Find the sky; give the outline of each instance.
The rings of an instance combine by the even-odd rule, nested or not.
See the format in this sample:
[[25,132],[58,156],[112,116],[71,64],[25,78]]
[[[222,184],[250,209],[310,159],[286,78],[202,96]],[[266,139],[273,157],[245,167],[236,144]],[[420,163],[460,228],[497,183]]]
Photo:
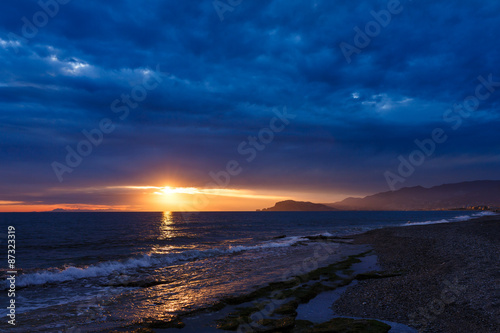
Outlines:
[[329,203],[351,196],[362,196],[409,186],[430,186],[478,179],[499,179],[500,152],[500,66],[500,1],[388,0],[384,1],[298,0],[104,1],[55,0],[19,1],[0,4],[0,211],[40,211],[58,208],[75,209],[154,211],[252,210],[271,206],[277,201],[290,199]]

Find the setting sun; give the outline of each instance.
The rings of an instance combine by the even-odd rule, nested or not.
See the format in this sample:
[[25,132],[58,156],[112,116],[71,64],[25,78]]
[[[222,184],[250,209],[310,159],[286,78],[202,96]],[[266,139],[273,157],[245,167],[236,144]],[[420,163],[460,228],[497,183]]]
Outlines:
[[162,195],[169,195],[182,193],[185,194],[194,194],[199,193],[199,189],[192,187],[184,187],[186,188],[180,187],[175,187],[165,186],[158,191],[153,194]]
[[161,188],[153,193],[157,197],[154,201],[160,205],[164,205],[167,209],[175,211],[185,210],[181,208],[186,205],[187,198],[188,199],[186,195],[192,195],[197,193],[196,188],[177,188],[166,186]]
[[230,209],[241,210],[241,206],[244,201],[248,202],[249,206],[248,210],[253,210],[257,201],[272,202],[284,198],[280,196],[257,194],[250,190],[211,188],[181,187],[166,186],[160,187],[150,187],[130,186],[129,189],[143,189],[150,190],[151,197],[154,207],[165,209],[172,211],[192,211],[217,210],[221,204]]

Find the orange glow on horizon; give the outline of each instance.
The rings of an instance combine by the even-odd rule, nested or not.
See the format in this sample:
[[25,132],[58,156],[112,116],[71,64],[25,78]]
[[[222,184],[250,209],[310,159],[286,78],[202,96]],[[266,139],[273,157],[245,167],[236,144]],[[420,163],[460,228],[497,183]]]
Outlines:
[[[258,190],[219,188],[206,188],[171,186],[131,186],[106,186],[70,189],[60,188],[52,188],[45,190],[53,196],[58,195],[63,199],[69,194],[80,195],[86,202],[99,201],[94,204],[70,204],[62,202],[58,204],[47,204],[32,202],[10,201],[0,201],[0,212],[36,212],[51,211],[55,209],[62,209],[72,211],[138,211],[159,212],[170,211],[174,212],[187,211],[252,211],[273,206],[278,201],[286,200],[309,201],[323,203],[335,202],[332,200],[324,200],[325,194],[315,193],[287,192],[288,196],[281,196],[283,191],[269,190]],[[103,202],[101,198],[109,198],[109,202]],[[43,193],[39,193],[39,197],[43,197]]]
[[76,211],[80,210],[87,211],[127,211],[134,210],[129,206],[111,206],[97,205],[75,204],[68,205],[66,204],[44,205],[42,204],[38,205],[21,203],[15,204],[1,204],[0,200],[0,213],[17,212],[47,212],[52,211],[57,209],[61,209],[69,211]]
[[[152,202],[153,207],[164,210],[173,211],[213,211],[234,210],[238,211],[245,210],[249,210],[253,211],[263,205],[285,199],[286,198],[274,195],[269,195],[257,194],[249,190],[224,189],[218,188],[214,189],[210,189],[190,187],[181,187],[163,186],[165,187],[146,188],[152,192],[146,195]],[[138,187],[128,187],[136,189]]]

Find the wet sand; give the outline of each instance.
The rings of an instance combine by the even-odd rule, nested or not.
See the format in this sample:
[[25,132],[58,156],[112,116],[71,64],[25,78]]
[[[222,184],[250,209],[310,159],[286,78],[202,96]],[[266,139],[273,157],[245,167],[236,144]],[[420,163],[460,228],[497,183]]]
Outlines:
[[379,229],[355,236],[355,243],[372,245],[378,257],[378,263],[385,272],[400,272],[399,276],[363,280],[347,290],[333,306],[335,313],[339,315],[381,319],[402,323],[415,328],[420,332],[499,332],[500,322],[500,216],[491,216],[472,221]]

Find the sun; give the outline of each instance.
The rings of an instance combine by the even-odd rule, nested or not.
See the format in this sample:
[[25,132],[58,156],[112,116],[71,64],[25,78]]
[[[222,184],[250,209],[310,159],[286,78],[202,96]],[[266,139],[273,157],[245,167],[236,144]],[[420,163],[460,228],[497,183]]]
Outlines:
[[163,209],[174,211],[181,210],[181,211],[186,209],[186,204],[191,201],[190,198],[193,195],[201,193],[197,188],[191,187],[177,187],[165,186],[163,187],[159,187],[154,193],[157,197],[157,203],[165,208]]
[[156,192],[153,194],[162,195],[185,194],[196,194],[200,193],[199,189],[192,187],[177,187],[165,186],[158,189],[160,190]]
[[146,185],[124,185],[120,186],[109,186],[105,189],[124,189],[137,191],[138,200],[137,204],[143,205],[149,207],[147,211],[171,211],[175,212],[184,211],[240,210],[248,210],[253,211],[257,207],[269,205],[273,204],[277,201],[287,200],[291,198],[277,195],[271,192],[258,193],[254,190],[229,188],[207,187],[186,187],[167,185],[162,186]]

